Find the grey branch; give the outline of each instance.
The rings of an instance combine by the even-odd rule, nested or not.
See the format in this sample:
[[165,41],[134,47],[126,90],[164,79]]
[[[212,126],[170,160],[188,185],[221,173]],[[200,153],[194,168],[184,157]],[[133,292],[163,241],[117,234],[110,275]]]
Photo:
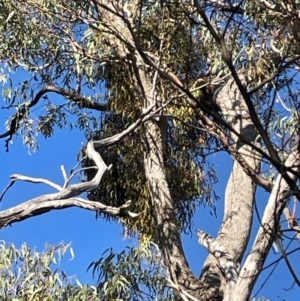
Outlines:
[[119,207],[111,207],[98,202],[89,201],[79,197],[80,194],[97,188],[99,185],[103,175],[110,168],[104,162],[99,153],[95,151],[94,144],[92,141],[87,144],[87,157],[92,160],[93,160],[98,170],[95,176],[90,181],[71,185],[67,187],[62,187],[50,181],[39,178],[34,178],[16,174],[11,176],[12,180],[10,184],[4,191],[1,196],[1,199],[9,187],[18,180],[22,181],[26,181],[34,183],[43,183],[55,188],[59,192],[43,195],[8,209],[0,211],[0,229],[19,221],[54,210],[72,207],[78,207],[94,211],[103,212],[116,217],[120,216],[134,218],[140,215],[137,213],[131,213],[128,209],[132,201],[128,201],[123,205]]
[[11,180],[15,182],[18,181],[23,181],[33,183],[42,183],[53,188],[58,191],[61,191],[62,189],[62,187],[61,186],[54,183],[53,182],[46,179],[40,178],[36,178],[23,175],[19,174],[14,174],[10,176]]

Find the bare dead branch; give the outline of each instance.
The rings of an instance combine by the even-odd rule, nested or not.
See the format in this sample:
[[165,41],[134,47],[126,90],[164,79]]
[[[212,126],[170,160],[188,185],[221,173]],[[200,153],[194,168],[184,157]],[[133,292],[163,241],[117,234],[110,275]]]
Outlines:
[[53,182],[46,179],[40,178],[35,178],[22,175],[18,174],[12,174],[10,178],[15,181],[22,181],[34,183],[42,183],[51,187],[58,191],[61,191],[62,189],[62,187],[61,186],[54,183]]
[[19,221],[57,209],[61,209],[75,206],[90,210],[104,212],[113,216],[127,216],[132,218],[137,217],[140,213],[133,213],[127,210],[132,201],[128,201],[122,206],[117,208],[100,204],[102,203],[88,201],[78,197],[80,194],[97,188],[99,185],[103,175],[109,168],[104,162],[99,153],[95,151],[93,142],[88,142],[86,152],[88,158],[94,161],[98,170],[94,178],[87,182],[70,185],[64,188],[47,180],[39,178],[34,178],[16,174],[11,176],[12,181],[14,182],[18,180],[22,181],[26,181],[34,183],[43,183],[52,187],[58,190],[58,192],[41,196],[28,201],[21,204],[0,212],[0,228],[6,227],[6,226]]
[[72,179],[75,175],[84,171],[93,169],[97,169],[97,167],[95,166],[89,166],[91,167],[87,167],[81,168],[77,170],[72,170],[71,174],[66,180],[63,186],[63,188],[66,188],[69,184]]
[[[76,207],[97,212],[101,212],[117,217],[126,217],[123,210],[130,206],[131,202],[127,202],[120,207],[115,207],[107,206],[101,203],[87,200],[79,197],[75,198],[63,199],[53,199],[50,195],[50,199],[46,196],[42,196],[37,198],[23,203],[19,205],[3,211],[0,211],[0,229],[17,222],[39,215],[49,212],[53,210],[59,210],[72,207]],[[134,213],[128,211],[128,217],[135,217]]]
[[67,180],[68,179],[66,171],[64,165],[61,165],[61,169],[64,181],[65,184],[63,185],[66,186]]

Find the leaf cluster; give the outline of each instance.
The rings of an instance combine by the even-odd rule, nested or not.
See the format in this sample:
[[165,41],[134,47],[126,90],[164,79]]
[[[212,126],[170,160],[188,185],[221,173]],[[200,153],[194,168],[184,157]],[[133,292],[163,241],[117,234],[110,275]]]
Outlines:
[[91,263],[88,269],[92,269],[94,277],[97,273],[97,280],[99,292],[102,299],[106,301],[115,300],[121,301],[130,300],[171,300],[173,295],[171,290],[167,288],[167,274],[161,262],[161,256],[155,247],[150,244],[145,244],[138,247],[127,248],[119,253],[110,248],[106,250],[98,260]]
[[53,247],[47,246],[44,252],[40,253],[31,249],[24,243],[18,250],[14,245],[7,245],[1,240],[0,247],[0,301],[38,301],[42,300],[49,301],[75,301],[84,300],[99,301],[96,287],[81,285],[78,280],[69,278],[66,274],[55,267],[63,258],[68,250],[73,258],[74,256],[73,249],[67,244],[61,244]]

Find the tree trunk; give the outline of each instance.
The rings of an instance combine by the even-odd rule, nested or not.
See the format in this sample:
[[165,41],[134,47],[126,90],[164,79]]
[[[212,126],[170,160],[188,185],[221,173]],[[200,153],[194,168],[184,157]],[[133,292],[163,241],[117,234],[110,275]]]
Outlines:
[[[235,262],[239,265],[240,264],[249,240],[252,223],[253,209],[255,198],[256,185],[252,180],[245,172],[242,166],[235,160],[234,160],[231,174],[227,183],[225,194],[225,208],[223,221],[216,240],[232,257]],[[256,130],[252,122],[246,105],[234,81],[230,80],[220,91],[217,96],[216,101],[221,110],[226,122],[245,138],[250,141],[255,143],[257,136]],[[224,284],[223,273],[220,269],[219,264],[213,256],[209,255],[204,265],[200,278],[203,282],[213,285],[218,282]],[[230,137],[233,141],[237,151],[242,155],[249,165],[254,170],[259,174],[261,158],[251,147],[243,144],[234,133],[230,133]]]
[[147,147],[144,158],[145,171],[147,180],[149,187],[152,205],[154,209],[157,223],[159,246],[162,253],[165,266],[167,267],[172,281],[177,284],[190,294],[200,300],[222,300],[218,298],[216,299],[212,296],[219,296],[218,288],[214,288],[210,289],[202,284],[194,275],[190,269],[184,254],[183,248],[181,242],[181,236],[179,228],[176,224],[175,210],[172,202],[169,188],[166,179],[166,174],[163,159],[163,149],[160,128],[157,123],[150,121],[145,125],[146,131],[146,135]]

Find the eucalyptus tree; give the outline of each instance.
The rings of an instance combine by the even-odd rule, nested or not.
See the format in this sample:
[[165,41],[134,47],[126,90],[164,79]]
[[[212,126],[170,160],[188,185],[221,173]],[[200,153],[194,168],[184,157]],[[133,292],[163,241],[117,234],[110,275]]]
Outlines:
[[[284,1],[215,1],[211,0],[195,1],[127,1],[105,0],[76,1],[4,0],[0,5],[1,31],[4,38],[0,45],[2,93],[6,108],[15,110],[6,124],[6,128],[0,136],[9,152],[9,144],[17,135],[21,135],[25,144],[34,151],[38,146],[37,133],[50,138],[59,128],[76,126],[86,134],[87,145],[78,151],[83,169],[72,172],[69,177],[63,168],[64,185],[17,174],[11,176],[11,182],[5,191],[17,181],[43,182],[56,189],[56,193],[41,196],[0,213],[0,227],[52,210],[76,206],[95,211],[100,218],[121,220],[127,235],[137,235],[141,246],[149,246],[152,270],[151,281],[143,273],[143,259],[137,251],[119,254],[118,265],[104,265],[113,260],[113,254],[92,264],[94,272],[99,268],[105,280],[98,284],[99,293],[103,299],[135,300],[149,298],[193,300],[248,300],[273,243],[277,243],[295,281],[299,286],[299,281],[286,254],[281,237],[285,229],[282,220],[287,219],[290,229],[298,231],[295,213],[290,211],[292,198],[299,199],[300,194],[297,184],[299,173],[299,99],[298,66],[300,57],[298,28],[300,4],[296,0]],[[218,176],[210,163],[210,154],[224,151],[234,159],[232,169],[223,197],[225,210],[222,224],[216,238],[199,229],[197,233],[198,241],[209,253],[199,277],[191,271],[182,246],[181,235],[183,231],[193,231],[193,217],[198,204],[215,205],[214,184]],[[248,246],[258,186],[270,193],[265,208],[260,214],[260,224],[253,246]],[[25,79],[17,85],[12,84],[13,73],[22,71]],[[83,182],[70,185],[70,181],[77,172],[82,172]],[[38,104],[43,106],[43,112],[37,117],[32,112]],[[61,95],[62,102],[56,101],[51,94]],[[88,191],[86,200],[79,195]],[[251,251],[245,255],[247,246]]]

